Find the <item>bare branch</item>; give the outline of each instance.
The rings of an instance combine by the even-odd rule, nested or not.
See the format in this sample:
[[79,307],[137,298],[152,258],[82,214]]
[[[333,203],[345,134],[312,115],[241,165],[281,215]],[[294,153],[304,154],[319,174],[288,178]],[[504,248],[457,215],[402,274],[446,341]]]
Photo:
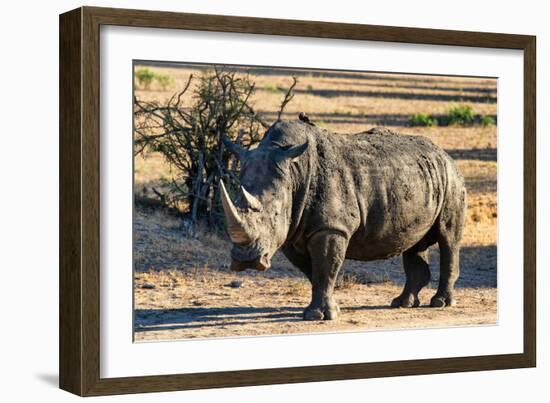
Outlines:
[[293,90],[297,84],[297,80],[295,76],[292,76],[293,82],[292,84],[287,91],[279,109],[278,114],[277,120],[280,120],[283,112],[286,107],[287,104],[293,99],[295,94],[294,94]]

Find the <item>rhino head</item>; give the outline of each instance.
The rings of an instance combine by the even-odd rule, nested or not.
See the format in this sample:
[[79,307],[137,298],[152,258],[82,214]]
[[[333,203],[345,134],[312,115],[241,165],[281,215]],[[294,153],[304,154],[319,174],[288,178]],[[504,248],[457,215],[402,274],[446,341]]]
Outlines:
[[286,240],[291,220],[293,187],[292,166],[309,146],[307,142],[297,145],[281,145],[266,137],[255,150],[247,150],[224,137],[222,139],[226,147],[237,156],[241,163],[239,196],[233,203],[222,181],[220,180],[220,196],[226,220],[228,233],[233,245],[231,252],[231,271],[242,271],[249,268],[264,271],[270,267],[271,258]]

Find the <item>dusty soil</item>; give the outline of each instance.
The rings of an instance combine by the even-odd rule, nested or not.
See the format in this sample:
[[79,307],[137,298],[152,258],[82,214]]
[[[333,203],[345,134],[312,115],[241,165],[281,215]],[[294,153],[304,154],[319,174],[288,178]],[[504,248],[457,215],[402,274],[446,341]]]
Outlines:
[[[376,262],[345,262],[335,295],[342,311],[338,320],[312,323],[301,321],[302,310],[309,302],[310,284],[280,253],[273,260],[273,266],[267,273],[231,273],[228,269],[230,244],[227,239],[200,229],[191,229],[181,215],[137,203],[134,216],[135,308],[135,341],[152,340],[366,330],[386,328],[437,327],[489,324],[497,323],[497,179],[496,126],[409,127],[408,120],[412,113],[444,114],[453,103],[472,105],[475,113],[496,117],[496,80],[485,79],[375,74],[371,73],[329,72],[323,75],[305,72],[299,75],[296,95],[283,117],[295,119],[299,111],[305,111],[318,124],[338,133],[355,133],[381,124],[403,133],[425,135],[446,150],[455,160],[466,179],[469,206],[461,256],[461,275],[457,284],[458,305],[452,308],[436,309],[425,307],[437,286],[439,263],[438,248],[432,248],[430,258],[433,282],[419,295],[423,306],[413,309],[389,309],[390,300],[400,293],[404,280],[400,257]],[[273,116],[284,94],[283,88],[292,82],[290,76],[296,72],[251,70],[258,89],[254,99],[258,109],[267,117]],[[135,160],[135,190],[139,200],[155,198],[150,189],[174,174],[159,154],[151,153]],[[137,89],[136,95],[142,99],[165,100],[185,83],[190,73],[197,75],[201,72],[191,68],[151,67],[156,71],[169,74],[176,80],[172,88]]]
[[135,341],[208,337],[222,337],[346,331],[362,331],[375,329],[460,326],[496,323],[496,288],[461,288],[457,290],[458,305],[451,308],[431,308],[427,306],[434,289],[426,288],[420,295],[422,305],[418,308],[404,309],[390,309],[389,303],[401,290],[400,286],[390,281],[379,283],[350,283],[341,285],[336,291],[336,298],[341,308],[340,317],[334,321],[311,322],[302,320],[302,309],[309,303],[310,287],[308,281],[300,278],[257,275],[239,275],[227,272],[213,272],[204,269],[193,272],[178,271],[137,274],[135,280],[136,287],[135,296],[139,302],[135,314]]

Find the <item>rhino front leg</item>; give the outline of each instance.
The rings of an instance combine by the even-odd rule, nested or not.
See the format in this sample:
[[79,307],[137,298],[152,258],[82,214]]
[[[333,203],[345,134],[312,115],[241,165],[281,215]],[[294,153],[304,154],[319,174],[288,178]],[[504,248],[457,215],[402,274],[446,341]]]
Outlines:
[[409,308],[414,307],[418,307],[420,303],[418,295],[421,289],[429,283],[430,279],[429,261],[428,250],[420,251],[409,250],[403,253],[403,264],[406,276],[406,282],[402,293],[391,302],[391,307],[395,308],[400,307],[405,307]]
[[304,310],[304,320],[332,320],[337,318],[339,311],[339,307],[334,299],[333,292],[338,273],[344,261],[348,244],[348,240],[339,233],[333,232],[320,232],[312,237],[308,243],[308,250],[311,257],[312,265],[312,299],[310,305]]
[[294,266],[295,266],[308,278],[311,283],[312,281],[312,275],[311,260],[309,256],[305,254],[301,253],[292,246],[288,244],[287,246],[283,246],[282,250],[284,254]]

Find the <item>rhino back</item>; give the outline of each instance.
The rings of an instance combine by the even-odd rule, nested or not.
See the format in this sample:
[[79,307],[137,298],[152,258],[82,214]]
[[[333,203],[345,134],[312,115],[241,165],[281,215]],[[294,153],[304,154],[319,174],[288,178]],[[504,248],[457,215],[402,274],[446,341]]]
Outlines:
[[306,238],[319,231],[327,230],[341,232],[349,239],[348,258],[363,260],[380,259],[399,254],[415,245],[427,236],[444,206],[445,198],[454,196],[446,193],[448,181],[459,182],[453,189],[463,188],[462,179],[452,160],[446,153],[424,137],[395,134],[387,129],[371,129],[370,131],[354,135],[331,135],[323,131],[315,132],[316,149],[314,155],[315,160],[308,200],[309,204],[303,217]]

